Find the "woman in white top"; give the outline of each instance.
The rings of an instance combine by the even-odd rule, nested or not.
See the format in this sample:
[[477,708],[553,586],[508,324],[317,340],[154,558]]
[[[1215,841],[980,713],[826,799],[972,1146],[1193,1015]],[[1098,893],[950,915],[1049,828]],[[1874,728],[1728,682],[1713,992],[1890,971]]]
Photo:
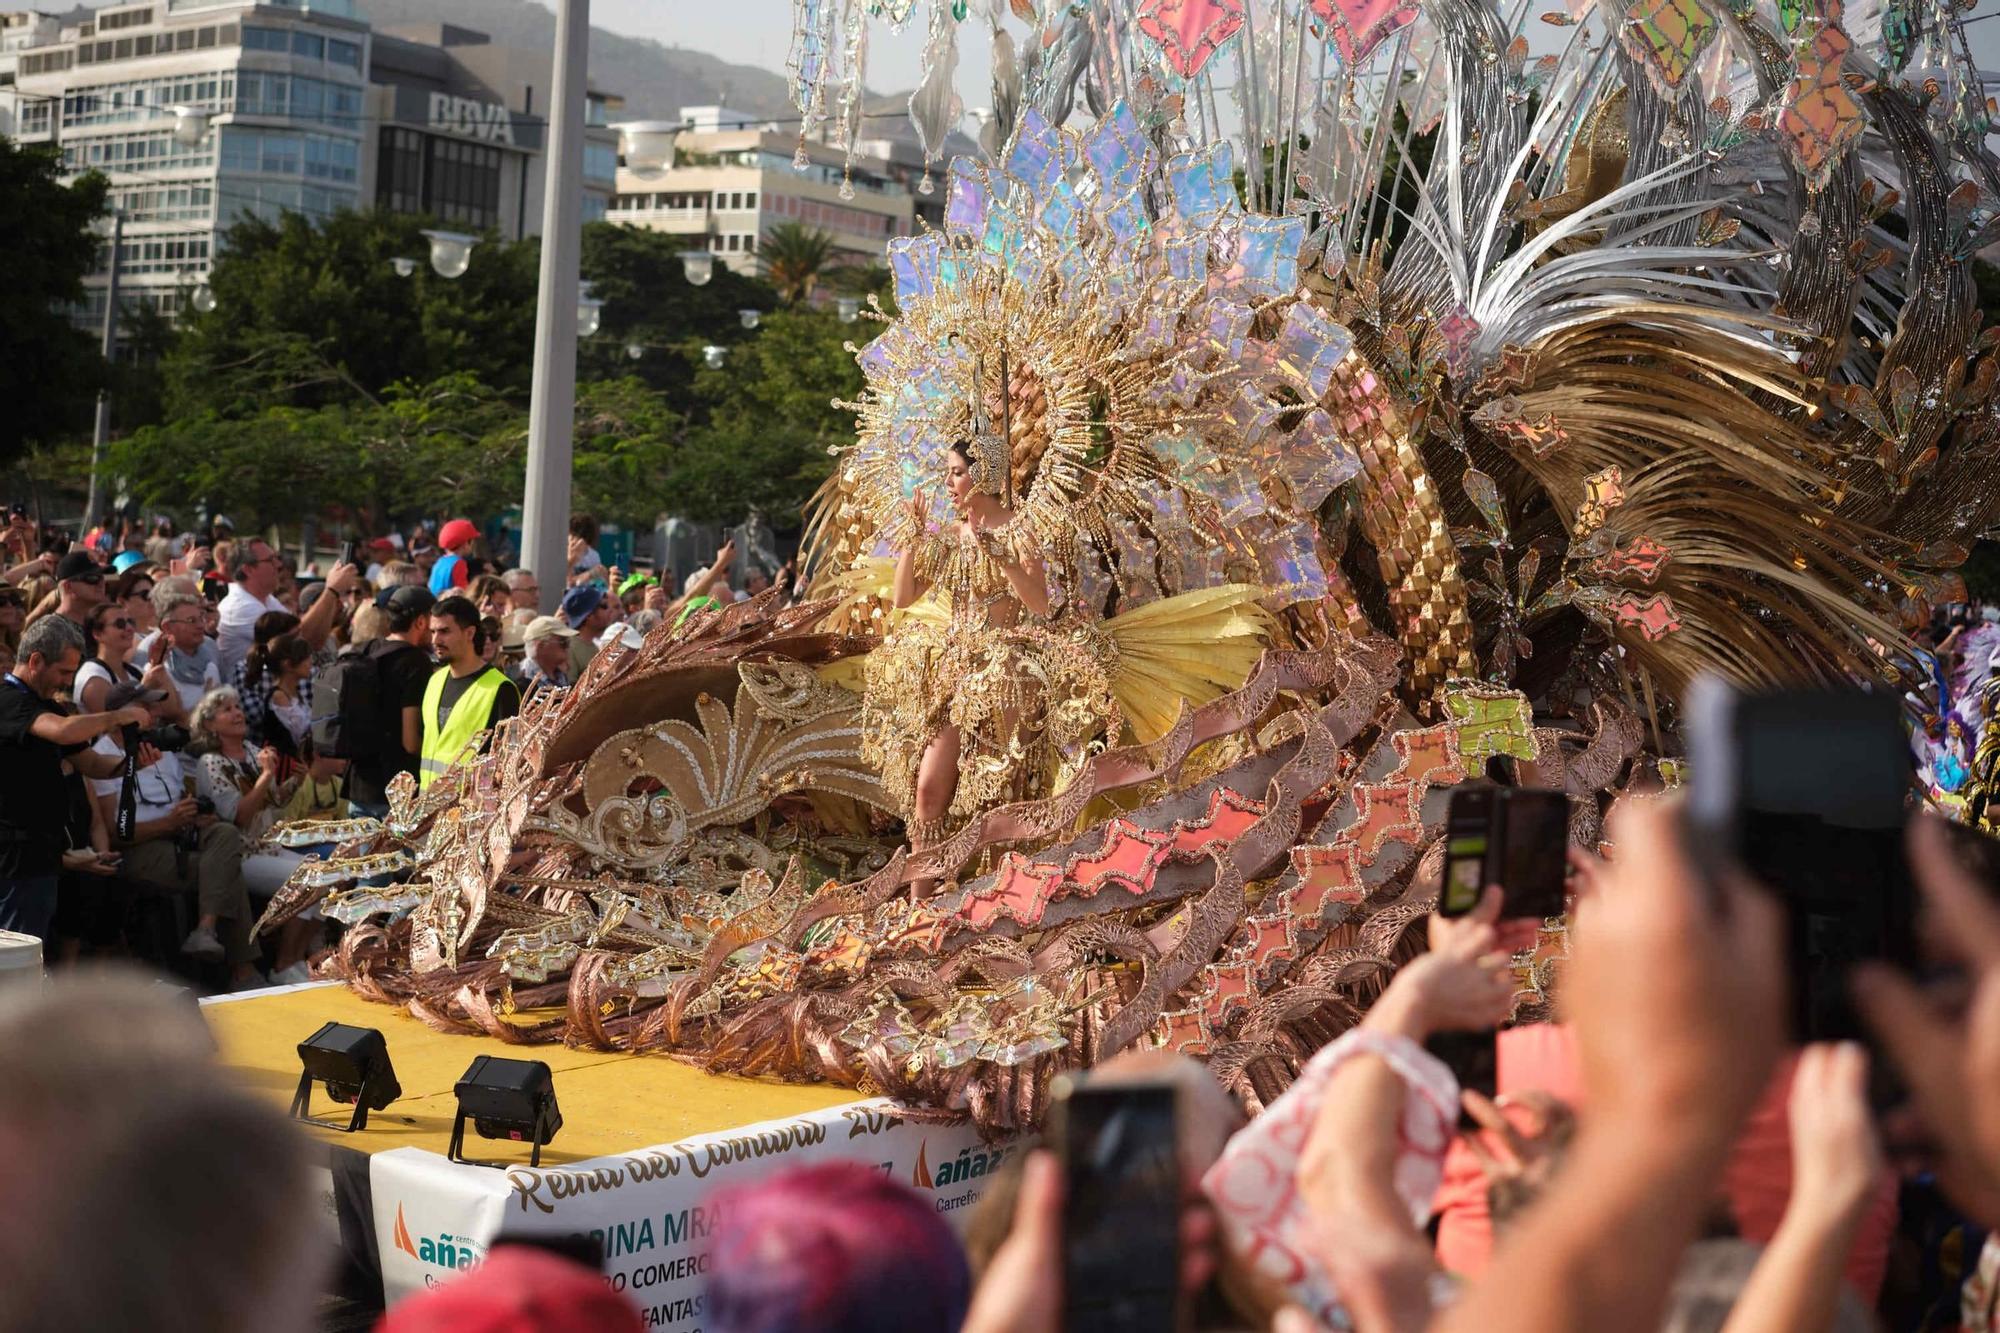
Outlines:
[[163,665],[149,663],[144,670],[132,661],[137,635],[137,625],[121,602],[107,601],[92,608],[85,619],[87,660],[76,675],[71,693],[82,712],[106,712],[106,700],[115,685],[142,682],[147,688],[162,690],[167,697],[160,707],[161,716],[176,722],[185,722],[186,710]]
[[277,750],[279,754],[302,764],[306,760],[311,723],[310,694],[306,686],[313,669],[313,653],[304,639],[293,632],[276,636],[266,644],[252,648],[245,662],[244,676],[246,687],[254,689],[264,686],[269,691],[258,741]]
[[[271,746],[253,753],[248,746],[248,728],[241,702],[234,688],[224,687],[210,691],[198,704],[191,720],[196,796],[212,802],[217,816],[238,826],[246,851],[241,867],[245,886],[254,900],[268,901],[305,858],[304,852],[256,846],[275,822],[299,781],[280,782],[281,755]],[[295,984],[309,979],[305,959],[318,929],[319,914],[316,907],[286,923],[281,932],[271,978],[274,985]]]

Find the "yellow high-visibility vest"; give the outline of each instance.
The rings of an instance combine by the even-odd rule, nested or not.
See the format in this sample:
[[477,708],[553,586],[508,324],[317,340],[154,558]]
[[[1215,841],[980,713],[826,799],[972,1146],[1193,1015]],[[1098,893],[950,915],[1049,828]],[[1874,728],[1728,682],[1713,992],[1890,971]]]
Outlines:
[[450,767],[488,726],[495,701],[507,677],[499,670],[488,665],[473,681],[453,707],[445,726],[439,727],[437,719],[445,683],[451,676],[450,667],[442,666],[434,673],[427,685],[422,706],[422,745],[419,761],[418,783],[420,790],[427,787]]

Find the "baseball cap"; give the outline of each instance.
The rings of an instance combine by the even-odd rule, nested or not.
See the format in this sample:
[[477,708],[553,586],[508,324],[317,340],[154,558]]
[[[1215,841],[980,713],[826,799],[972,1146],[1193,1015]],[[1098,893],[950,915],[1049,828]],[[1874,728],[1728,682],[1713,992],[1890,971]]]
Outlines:
[[142,552],[134,551],[124,551],[114,558],[112,565],[114,572],[122,574],[136,566],[147,563],[146,558]]
[[388,551],[392,552],[397,549],[395,543],[387,537],[379,536],[370,540],[366,545],[366,549],[373,551]]
[[625,594],[636,589],[658,585],[658,580],[651,575],[636,573],[624,579],[620,584],[617,591],[621,597]]
[[545,615],[537,617],[528,624],[522,634],[522,644],[531,644],[553,637],[568,638],[575,637],[578,632],[564,623],[562,619],[552,615]]
[[452,550],[471,543],[478,538],[478,530],[472,522],[463,518],[457,518],[445,523],[438,535],[438,544],[446,550]]
[[220,528],[227,529],[233,532],[234,528],[233,522],[225,515],[218,514],[213,519],[211,525],[216,528]]
[[560,611],[563,618],[572,628],[579,627],[602,603],[606,594],[602,587],[594,584],[584,584],[568,589],[561,600]]
[[410,585],[397,585],[379,592],[375,600],[376,606],[389,611],[412,615],[423,615],[428,613],[435,604],[435,599],[429,591],[423,588]]
[[84,550],[73,549],[63,557],[56,567],[56,576],[59,581],[78,580],[92,582],[102,582],[105,576],[103,567]]

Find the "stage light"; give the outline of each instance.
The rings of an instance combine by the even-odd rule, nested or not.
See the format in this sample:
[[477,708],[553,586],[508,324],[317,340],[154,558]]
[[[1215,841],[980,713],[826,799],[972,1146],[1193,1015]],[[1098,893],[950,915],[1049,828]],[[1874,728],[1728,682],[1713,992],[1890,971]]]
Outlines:
[[552,1072],[546,1062],[517,1060],[481,1055],[475,1058],[455,1087],[457,1109],[447,1155],[450,1160],[464,1163],[463,1146],[466,1119],[470,1117],[478,1134],[483,1138],[531,1142],[531,1167],[538,1167],[541,1147],[550,1142],[563,1125],[553,1086]]
[[714,256],[706,250],[690,250],[682,252],[681,257],[685,279],[692,285],[699,286],[706,285],[712,278],[714,266]]
[[837,298],[835,303],[838,317],[842,323],[854,323],[858,317],[861,306],[861,302],[859,298],[849,296]]
[[749,308],[745,308],[738,311],[741,326],[747,330],[754,330],[759,327],[761,320],[761,311]]
[[710,344],[703,347],[703,357],[704,365],[710,369],[719,369],[724,365],[728,351],[726,347]]
[[211,313],[216,307],[217,301],[212,289],[206,282],[196,283],[190,297],[190,304],[200,314]]
[[409,257],[393,257],[390,261],[393,269],[398,276],[406,278],[411,277],[417,269],[419,260]]
[[580,282],[577,309],[577,336],[587,338],[595,335],[601,325],[601,313],[604,302],[594,296],[592,282]]
[[[354,1105],[354,1113],[344,1132],[355,1132],[365,1127],[369,1110],[382,1110],[401,1095],[382,1032],[329,1021],[297,1046],[303,1070],[291,1107],[291,1116],[309,1121],[308,1106],[313,1082],[323,1082],[332,1101]],[[340,1125],[324,1121],[310,1122],[339,1130]]]

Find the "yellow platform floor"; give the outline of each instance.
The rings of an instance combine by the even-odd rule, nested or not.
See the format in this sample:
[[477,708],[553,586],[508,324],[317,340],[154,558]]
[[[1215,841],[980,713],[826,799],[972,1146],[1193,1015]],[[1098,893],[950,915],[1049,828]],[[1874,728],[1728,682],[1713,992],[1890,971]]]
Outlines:
[[[343,987],[320,987],[203,1006],[226,1070],[282,1110],[288,1108],[300,1074],[296,1045],[327,1020],[382,1030],[403,1095],[383,1111],[371,1113],[366,1129],[356,1135],[311,1126],[316,1139],[369,1153],[404,1146],[445,1154],[455,1111],[454,1086],[476,1054],[545,1061],[551,1068],[564,1126],[542,1155],[544,1164],[560,1164],[615,1154],[854,1102],[861,1094],[831,1085],[800,1085],[707,1074],[669,1058],[568,1048],[560,1045],[519,1046],[492,1039],[438,1033],[400,1009],[366,1002]],[[316,1086],[310,1112],[317,1118],[346,1121],[351,1109],[334,1103]],[[468,1126],[468,1151],[480,1156],[495,1145],[484,1144],[475,1152]]]

